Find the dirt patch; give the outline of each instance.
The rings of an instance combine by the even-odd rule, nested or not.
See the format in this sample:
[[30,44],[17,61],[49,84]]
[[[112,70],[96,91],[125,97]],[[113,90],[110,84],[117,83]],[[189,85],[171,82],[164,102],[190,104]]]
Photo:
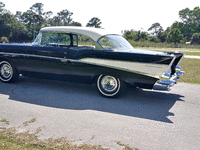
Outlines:
[[[14,128],[12,128],[0,127],[0,147],[3,149],[31,149],[29,150],[38,149],[42,149],[63,150],[67,149],[72,150],[108,150],[111,148],[104,148],[100,145],[85,144],[81,144],[77,145],[78,144],[73,144],[72,142],[68,141],[66,137],[57,138],[55,139],[51,138],[46,140],[42,140],[38,138],[37,134],[42,131],[42,127],[38,127],[35,132],[36,133],[30,133],[29,130],[25,132],[19,132]],[[120,146],[122,146],[123,150],[138,150],[138,149],[130,147],[129,145],[126,145],[118,141],[116,143]],[[25,122],[23,124],[26,126],[36,121],[36,118],[35,118]],[[5,120],[7,119],[2,119],[0,122],[2,122],[6,125],[9,125],[9,121]],[[95,137],[95,135],[93,135],[90,140],[93,140]]]
[[34,118],[28,121],[26,121],[23,123],[26,127],[27,126],[31,123],[36,122],[36,118]]
[[53,139],[53,138],[46,140],[40,140],[36,134],[39,132],[37,131],[41,131],[41,128],[38,128],[36,132],[31,134],[29,131],[21,133],[17,132],[18,131],[14,128],[9,128],[1,127],[0,130],[0,147],[4,149],[43,149],[62,150],[66,149],[75,150],[107,150],[110,148],[104,148],[100,145],[96,145],[84,144],[79,145],[73,144],[66,139],[68,138],[61,137],[63,138],[59,138]]

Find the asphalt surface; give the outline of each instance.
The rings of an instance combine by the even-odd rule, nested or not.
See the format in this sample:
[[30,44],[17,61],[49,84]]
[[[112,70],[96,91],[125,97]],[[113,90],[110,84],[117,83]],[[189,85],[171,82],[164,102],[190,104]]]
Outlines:
[[200,59],[200,56],[196,56],[186,55],[183,57],[187,58],[196,59]]
[[[29,130],[34,133],[39,126],[42,130],[37,135],[42,139],[62,137],[67,137],[68,140],[78,144],[84,143],[100,145],[113,149],[124,149],[116,142],[119,141],[124,144],[143,150],[196,150],[200,148],[200,85],[179,83],[174,86],[171,91],[134,89],[129,88],[124,96],[117,99],[108,99],[100,96],[97,91],[94,85],[75,84],[48,80],[43,80],[31,78],[20,77],[19,81],[14,84],[10,84],[0,83],[0,119],[4,118],[10,122],[10,126],[0,122],[0,126],[14,127],[21,132]],[[30,123],[26,126],[24,122],[32,119],[36,118],[35,122]],[[159,86],[155,89],[161,89]]]

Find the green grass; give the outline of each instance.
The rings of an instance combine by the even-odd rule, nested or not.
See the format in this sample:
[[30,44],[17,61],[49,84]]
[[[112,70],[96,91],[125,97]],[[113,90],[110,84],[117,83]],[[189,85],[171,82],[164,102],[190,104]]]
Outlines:
[[[145,47],[160,48],[174,48],[175,44],[173,43],[158,43],[147,41],[138,41],[128,40],[130,44],[134,47]],[[178,44],[177,46],[180,48],[195,49],[200,49],[200,45],[190,44],[191,45],[183,44]]]
[[185,74],[184,75],[179,82],[190,83],[196,84],[200,84],[200,59],[194,59],[184,58],[181,63],[180,66],[182,67],[181,70],[185,71]]
[[185,52],[185,56],[186,55],[199,56],[200,56],[200,52]]

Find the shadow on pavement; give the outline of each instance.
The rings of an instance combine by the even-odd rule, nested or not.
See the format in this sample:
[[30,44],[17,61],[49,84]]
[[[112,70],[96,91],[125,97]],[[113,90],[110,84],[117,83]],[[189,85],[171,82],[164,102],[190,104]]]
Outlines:
[[20,77],[19,81],[14,84],[7,84],[0,82],[0,93],[5,95],[9,95],[9,99],[12,100],[43,106],[57,108],[61,109],[82,110],[92,110],[111,113],[122,115],[147,119],[170,123],[174,123],[166,117],[171,116],[175,115],[169,111],[177,101],[182,101],[183,96],[163,91],[145,90],[137,88],[128,88],[126,94],[119,98],[115,99],[110,99],[102,97],[99,95],[94,85],[75,84],[64,82],[55,81],[49,80],[45,80],[30,78]]

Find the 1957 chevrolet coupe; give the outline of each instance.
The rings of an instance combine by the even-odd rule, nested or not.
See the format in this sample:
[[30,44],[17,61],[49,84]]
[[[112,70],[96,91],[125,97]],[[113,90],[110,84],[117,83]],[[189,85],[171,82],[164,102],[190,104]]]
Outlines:
[[[179,64],[184,54],[182,53],[172,53],[157,52],[134,49],[122,36],[108,32],[102,29],[79,27],[58,27],[43,27],[35,40],[32,44],[0,44],[0,81],[9,83],[14,82],[18,79],[20,74],[24,76],[42,78],[53,79],[71,82],[91,83],[95,83],[100,94],[106,97],[118,97],[124,90],[126,85],[130,84],[140,88],[152,89],[155,83],[157,83],[168,86],[173,86],[176,82],[184,73],[180,68]],[[160,80],[160,77],[169,78],[165,80]]]

